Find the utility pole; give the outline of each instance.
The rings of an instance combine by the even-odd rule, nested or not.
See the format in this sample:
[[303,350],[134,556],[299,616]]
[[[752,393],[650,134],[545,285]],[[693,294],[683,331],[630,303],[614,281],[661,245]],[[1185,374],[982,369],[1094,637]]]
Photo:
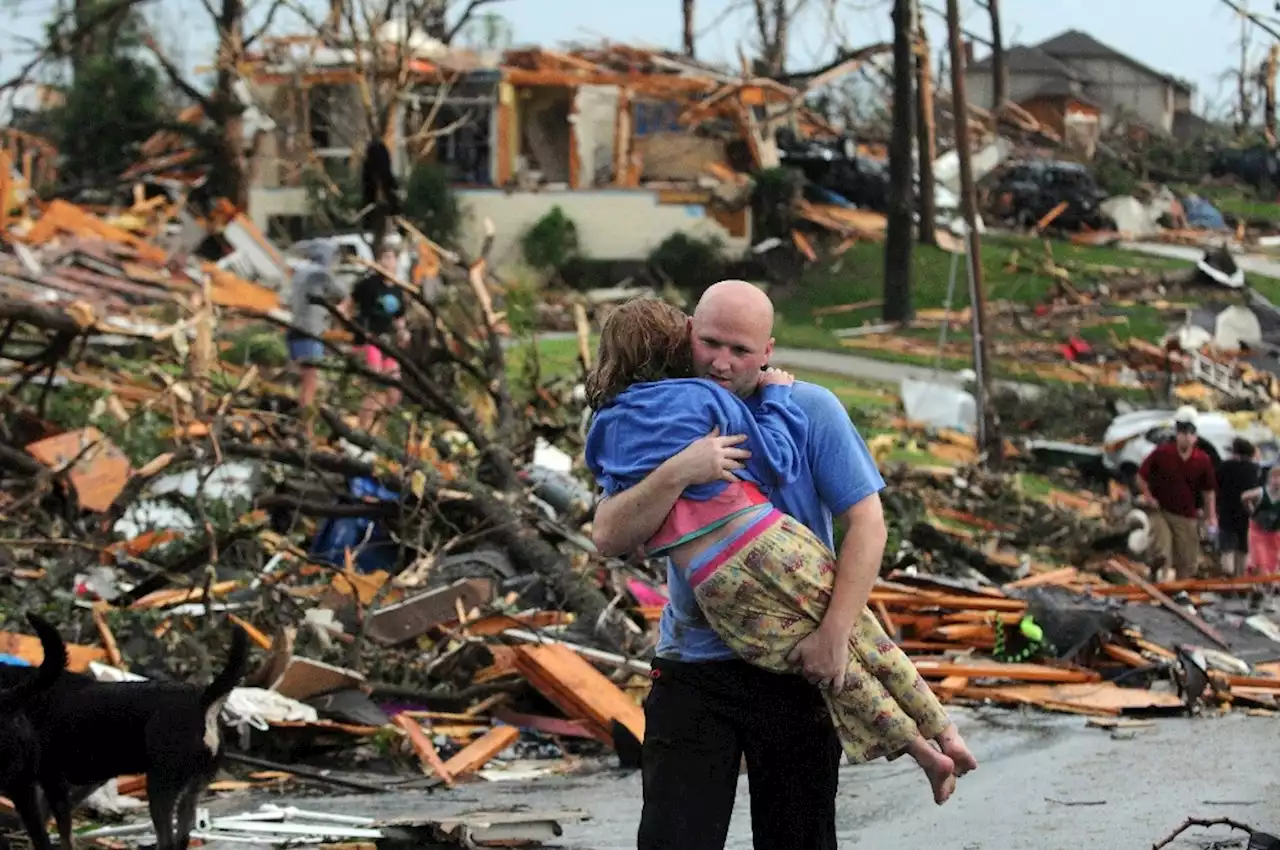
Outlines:
[[989,12],[992,44],[993,98],[992,108],[993,118],[998,119],[1006,99],[1007,79],[1004,47],[1002,38],[1001,19],[999,5],[999,0],[987,0],[986,5]]
[[1268,57],[1263,70],[1264,78],[1264,132],[1268,146],[1274,149],[1276,145],[1277,98],[1276,85],[1277,70],[1280,63],[1280,45],[1272,45],[1269,50]]
[[912,248],[914,225],[912,218],[913,156],[914,150],[912,126],[916,109],[913,87],[914,68],[913,49],[915,27],[914,0],[894,0],[892,16],[894,30],[893,53],[893,93],[892,126],[889,154],[889,187],[886,236],[884,248],[884,296],[883,317],[886,322],[906,322],[911,318]]
[[978,215],[970,151],[967,96],[965,84],[965,58],[961,41],[959,0],[947,0],[947,11],[956,149],[958,157],[962,208],[966,233],[966,258],[969,265],[969,274],[975,373],[977,377],[976,399],[978,410],[978,444],[992,467],[999,466],[1003,458],[1003,445],[999,432],[999,421],[991,407],[990,376],[990,346],[985,331],[986,319],[984,286],[982,275],[980,238],[976,226]]

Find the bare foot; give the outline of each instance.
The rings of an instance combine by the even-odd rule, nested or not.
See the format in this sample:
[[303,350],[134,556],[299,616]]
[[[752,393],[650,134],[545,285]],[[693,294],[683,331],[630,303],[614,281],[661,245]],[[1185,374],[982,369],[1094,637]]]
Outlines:
[[969,772],[978,768],[977,758],[969,751],[956,726],[952,724],[938,736],[936,740],[943,753],[954,761],[956,777],[963,776]]
[[955,765],[951,758],[935,749],[924,737],[919,737],[908,747],[907,752],[914,758],[924,771],[931,784],[936,805],[943,805],[955,790],[956,780],[954,773]]

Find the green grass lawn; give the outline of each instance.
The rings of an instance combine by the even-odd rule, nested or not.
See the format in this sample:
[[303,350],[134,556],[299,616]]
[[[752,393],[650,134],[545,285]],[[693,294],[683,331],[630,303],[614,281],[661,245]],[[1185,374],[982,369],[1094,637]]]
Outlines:
[[[874,307],[815,320],[813,309],[883,298],[883,244],[859,243],[832,263],[813,266],[793,291],[776,299],[779,319],[775,333],[779,344],[806,348],[843,349],[830,330],[880,322],[881,308]],[[982,245],[983,277],[988,301],[1007,300],[1030,304],[1043,302],[1055,283],[1050,276],[1009,267],[1008,261],[1015,249],[1022,260],[1037,263],[1044,255],[1044,240],[1004,234],[984,237]],[[1148,256],[1109,247],[1079,246],[1060,241],[1051,243],[1053,258],[1058,264],[1111,266],[1154,271],[1184,269],[1188,264],[1180,260]],[[918,310],[944,307],[953,255],[922,244],[914,250],[912,305]],[[1121,339],[1131,335],[1150,339],[1163,331],[1165,324],[1155,309],[1143,306],[1114,311],[1128,318],[1128,324],[1085,328],[1081,335],[1095,340],[1107,338],[1113,329]],[[957,264],[956,287],[951,307],[959,312],[969,305],[963,256]],[[1280,295],[1280,281],[1263,281],[1254,276],[1255,285],[1270,298],[1269,289]],[[1083,272],[1074,272],[1073,281],[1081,287],[1089,282]],[[949,333],[954,341],[968,340],[967,332]],[[936,339],[935,330],[923,334]]]
[[[892,386],[880,384],[828,373],[808,370],[790,370],[798,379],[825,386],[833,392],[846,407],[854,407],[867,412],[894,410],[897,404],[897,397]],[[537,345],[543,380],[559,377],[575,376],[578,372],[577,342],[573,339],[539,339]],[[507,354],[509,367],[514,375],[528,368],[530,360],[530,345],[525,344],[512,347]],[[595,336],[591,340],[594,355]]]

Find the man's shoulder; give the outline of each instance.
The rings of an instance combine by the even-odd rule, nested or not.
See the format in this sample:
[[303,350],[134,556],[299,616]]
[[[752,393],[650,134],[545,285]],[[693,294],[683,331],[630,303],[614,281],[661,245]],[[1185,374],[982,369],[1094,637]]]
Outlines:
[[836,395],[828,388],[810,382],[797,380],[792,387],[792,399],[812,419],[834,419],[851,424],[847,411]]

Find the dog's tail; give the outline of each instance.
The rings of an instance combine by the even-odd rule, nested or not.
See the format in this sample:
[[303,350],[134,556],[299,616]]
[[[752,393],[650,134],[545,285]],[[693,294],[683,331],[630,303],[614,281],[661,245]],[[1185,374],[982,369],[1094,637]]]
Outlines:
[[67,648],[58,631],[47,621],[35,614],[29,612],[26,618],[41,642],[43,653],[43,659],[37,671],[37,675],[26,682],[0,694],[0,712],[9,712],[19,709],[31,698],[53,686],[67,666]]
[[239,683],[245,675],[248,659],[248,636],[243,628],[236,626],[233,630],[231,645],[226,666],[210,683],[201,695],[201,710],[207,710],[228,695]]

